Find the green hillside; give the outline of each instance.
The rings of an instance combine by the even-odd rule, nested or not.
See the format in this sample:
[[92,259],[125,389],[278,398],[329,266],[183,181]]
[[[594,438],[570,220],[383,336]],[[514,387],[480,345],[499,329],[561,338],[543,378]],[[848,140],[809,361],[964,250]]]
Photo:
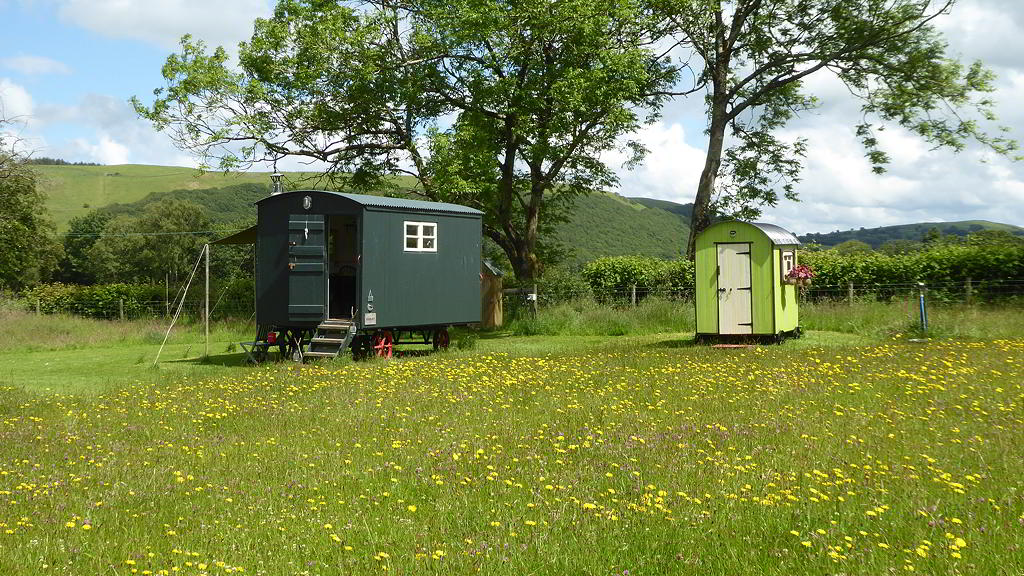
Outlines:
[[[63,232],[72,218],[86,214],[92,209],[116,203],[128,204],[144,199],[148,194],[183,190],[201,190],[247,184],[269,185],[269,174],[265,172],[255,172],[236,174],[225,174],[218,172],[201,173],[191,168],[139,165],[88,166],[65,166],[40,165],[31,167],[40,175],[39,182],[40,190],[47,196],[47,206],[59,230]],[[296,183],[311,181],[313,174],[287,173],[286,179]]]
[[[610,256],[639,254],[669,259],[679,257],[684,249],[689,232],[688,219],[659,207],[648,206],[632,198],[625,198],[614,194],[594,193],[577,199],[569,222],[560,225],[556,232],[556,238],[573,252],[568,263],[577,264],[589,261],[602,256]],[[669,202],[663,203],[674,206],[682,206]]]
[[854,229],[827,233],[812,233],[800,236],[801,241],[807,243],[811,242],[827,246],[834,246],[850,240],[856,240],[864,242],[876,249],[891,240],[900,240],[921,241],[924,235],[933,228],[937,228],[943,235],[964,237],[971,233],[986,230],[1000,230],[1024,236],[1024,228],[1007,224],[996,223],[983,220],[971,220],[967,221],[922,223],[869,228]]
[[693,203],[681,204],[670,201],[658,199],[635,197],[629,197],[626,199],[652,208],[656,208],[670,212],[679,216],[684,219],[684,222],[689,222],[692,215]]
[[[193,169],[178,167],[131,165],[107,166],[33,166],[41,176],[41,189],[46,194],[48,207],[60,231],[66,230],[69,220],[97,208],[115,214],[133,215],[140,213],[145,206],[169,196],[186,199],[206,207],[213,224],[229,224],[255,217],[254,202],[269,194],[270,177],[265,171],[240,174],[200,173]],[[641,254],[666,258],[677,257],[685,245],[689,206],[651,199],[629,199],[613,194],[594,193],[577,199],[571,213],[571,220],[558,228],[556,238],[572,251],[568,264],[578,264],[605,255]],[[314,173],[285,173],[286,188],[317,187]]]

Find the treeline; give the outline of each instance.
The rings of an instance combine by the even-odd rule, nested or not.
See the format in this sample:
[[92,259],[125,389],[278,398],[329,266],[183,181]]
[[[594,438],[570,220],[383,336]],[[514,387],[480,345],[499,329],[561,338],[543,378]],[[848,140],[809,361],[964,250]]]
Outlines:
[[63,159],[46,157],[39,157],[35,158],[29,158],[23,161],[26,165],[45,165],[68,166],[102,166],[102,164],[93,162],[69,162]]
[[955,238],[961,241],[972,235],[985,231],[1007,231],[1018,236],[1024,235],[1024,231],[1010,226],[983,221],[963,221],[938,224],[923,223],[860,229],[827,233],[810,233],[800,236],[801,241],[807,244],[816,244],[828,247],[838,247],[848,244],[855,246],[864,246],[886,253],[898,253],[922,248],[940,238]]

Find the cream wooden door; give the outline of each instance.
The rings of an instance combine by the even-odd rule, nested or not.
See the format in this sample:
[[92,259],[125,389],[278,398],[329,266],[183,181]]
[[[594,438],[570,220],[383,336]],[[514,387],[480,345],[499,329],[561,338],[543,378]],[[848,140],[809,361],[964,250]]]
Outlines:
[[746,243],[717,244],[719,334],[752,334],[752,318],[750,244]]

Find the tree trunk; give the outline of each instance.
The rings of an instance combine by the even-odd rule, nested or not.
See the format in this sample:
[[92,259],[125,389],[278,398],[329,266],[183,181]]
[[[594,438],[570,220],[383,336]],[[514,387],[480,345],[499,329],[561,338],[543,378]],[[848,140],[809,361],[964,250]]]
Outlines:
[[709,141],[705,165],[701,174],[691,216],[690,232],[687,244],[686,257],[692,261],[695,257],[696,238],[698,234],[710,226],[712,215],[710,204],[713,196],[716,180],[720,169],[726,128],[728,124],[724,86],[720,89],[716,86],[711,108],[711,122],[709,132]]

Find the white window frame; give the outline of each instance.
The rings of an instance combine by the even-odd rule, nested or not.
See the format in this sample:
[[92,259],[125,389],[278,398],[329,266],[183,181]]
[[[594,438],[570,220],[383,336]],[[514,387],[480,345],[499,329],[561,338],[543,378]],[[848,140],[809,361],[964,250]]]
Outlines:
[[[417,221],[403,221],[403,250],[407,252],[437,252],[438,240],[438,227],[437,222]],[[433,236],[427,236],[422,233],[425,226],[429,226],[433,227]],[[424,247],[424,240],[428,238],[433,238],[433,247]],[[408,247],[410,237],[416,239],[416,247]],[[416,232],[413,236],[409,234],[408,229],[411,226],[416,226]]]
[[[788,274],[797,264],[796,250],[788,250],[784,249],[780,251],[780,271],[781,281],[785,282]],[[787,269],[787,263],[789,264]]]

